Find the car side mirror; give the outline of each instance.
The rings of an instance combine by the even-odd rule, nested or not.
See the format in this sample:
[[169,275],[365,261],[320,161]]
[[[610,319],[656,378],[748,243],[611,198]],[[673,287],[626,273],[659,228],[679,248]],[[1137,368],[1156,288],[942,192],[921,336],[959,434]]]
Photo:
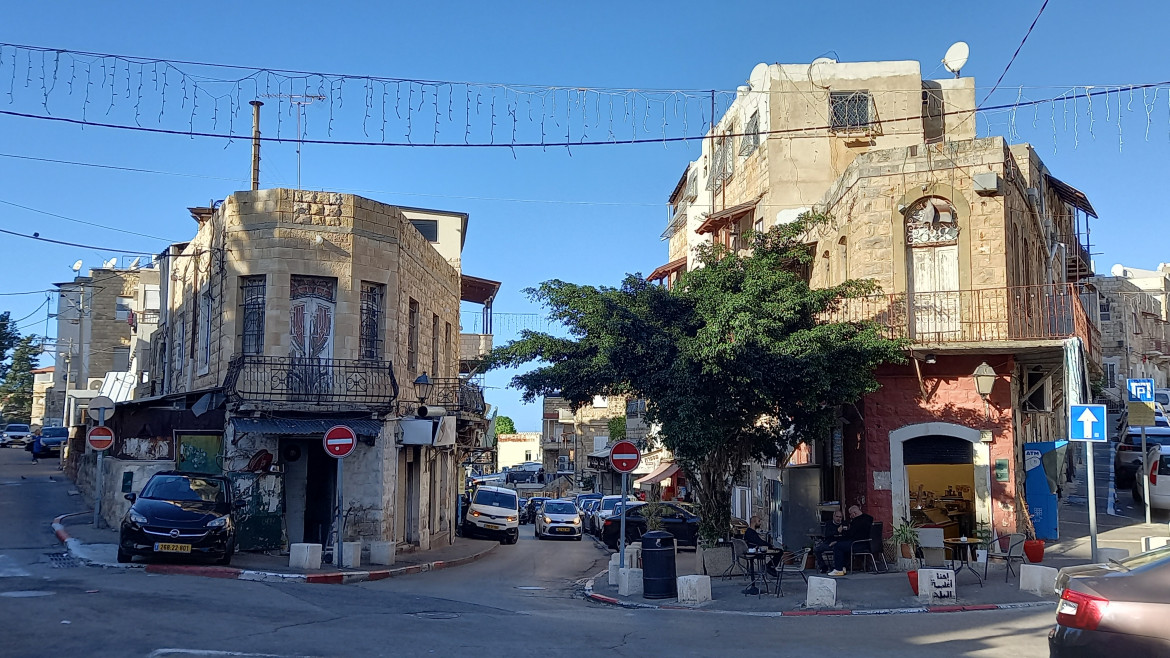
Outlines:
[[243,509],[247,507],[247,500],[240,498],[242,499],[236,499],[233,503],[233,509]]
[[137,496],[135,493],[128,493],[124,495],[124,498],[132,503],[136,502]]

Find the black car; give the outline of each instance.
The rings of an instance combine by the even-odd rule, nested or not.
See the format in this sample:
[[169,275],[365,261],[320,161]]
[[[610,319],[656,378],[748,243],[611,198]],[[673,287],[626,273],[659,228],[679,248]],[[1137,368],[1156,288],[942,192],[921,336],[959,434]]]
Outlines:
[[[658,503],[663,508],[660,516],[663,530],[673,534],[677,545],[697,546],[699,517],[671,503]],[[638,541],[648,530],[644,513],[646,503],[631,504],[625,511],[626,523],[626,544]],[[621,514],[616,513],[604,520],[601,535],[602,541],[611,548],[617,549],[621,523]]]
[[228,565],[235,550],[235,529],[232,514],[234,510],[246,506],[245,500],[235,500],[230,480],[222,476],[174,471],[153,474],[138,495],[130,493],[125,496],[133,504],[121,521],[117,560],[124,563],[132,561],[133,556],[185,555],[196,554],[214,557],[218,564]]
[[69,429],[65,427],[46,427],[41,430],[40,447],[40,452],[35,456],[39,457],[60,453],[62,445],[68,440]]
[[550,499],[549,497],[536,496],[528,499],[527,504],[520,509],[519,524],[534,523],[536,517],[535,515],[543,502]]

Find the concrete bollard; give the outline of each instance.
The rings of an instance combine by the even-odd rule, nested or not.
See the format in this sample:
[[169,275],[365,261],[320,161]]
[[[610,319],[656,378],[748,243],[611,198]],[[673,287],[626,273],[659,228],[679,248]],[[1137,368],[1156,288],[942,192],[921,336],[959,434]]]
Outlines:
[[396,553],[395,555],[396,546],[395,542],[383,541],[375,541],[370,543],[370,563],[376,565],[393,565],[395,562]]
[[677,581],[678,602],[682,604],[695,605],[712,600],[711,585],[711,576],[700,575],[678,576]]
[[608,584],[612,587],[618,587],[618,556],[615,552],[611,557],[608,567]]
[[643,569],[628,567],[624,569],[619,569],[618,578],[618,590],[619,596],[629,597],[634,596],[640,596],[643,592]]
[[360,566],[361,558],[361,552],[362,542],[360,541],[346,542],[342,543],[342,562],[340,566],[348,568],[355,568]]
[[1121,560],[1129,557],[1129,552],[1127,549],[1113,548],[1106,548],[1102,547],[1097,550],[1098,556],[1098,561],[1102,563],[1108,563],[1110,559],[1117,560]]
[[1056,568],[1033,564],[1020,564],[1020,590],[1041,596],[1052,596],[1058,571]]
[[837,583],[835,579],[813,576],[808,577],[808,584],[805,603],[806,607],[831,607],[836,605],[836,587]]
[[322,554],[322,547],[320,544],[302,543],[293,543],[290,547],[290,559],[289,564],[290,568],[308,570],[316,570],[321,568]]

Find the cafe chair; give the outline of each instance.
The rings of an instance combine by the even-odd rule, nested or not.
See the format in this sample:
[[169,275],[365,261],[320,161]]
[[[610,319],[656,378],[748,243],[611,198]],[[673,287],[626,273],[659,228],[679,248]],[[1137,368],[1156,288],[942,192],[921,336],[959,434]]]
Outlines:
[[801,576],[807,586],[808,581],[808,577],[805,571],[805,566],[808,556],[812,553],[812,548],[805,548],[796,552],[785,552],[779,561],[776,578],[776,596],[783,596],[782,585],[782,579],[786,574],[795,573]]
[[[869,571],[868,566],[872,566],[872,573],[888,573],[888,566],[885,560],[882,542],[884,522],[874,522],[871,527],[870,539],[854,541],[850,547],[850,566],[854,565],[856,558],[862,558],[867,565],[867,571]],[[878,568],[876,557],[881,557],[882,567]]]
[[[984,576],[986,580],[989,562],[993,559],[1003,559],[1007,566],[1005,573],[1005,582],[1009,581],[1010,577],[1017,574],[1011,565],[1013,561],[1023,564],[1024,558],[1023,546],[1026,536],[1022,533],[1014,533],[1002,536],[990,542],[986,559]],[[1006,543],[1007,549],[1003,548]]]
[[744,540],[737,538],[731,538],[732,558],[732,562],[725,571],[721,574],[721,578],[726,579],[736,575],[746,577],[748,570],[746,557],[748,546]]

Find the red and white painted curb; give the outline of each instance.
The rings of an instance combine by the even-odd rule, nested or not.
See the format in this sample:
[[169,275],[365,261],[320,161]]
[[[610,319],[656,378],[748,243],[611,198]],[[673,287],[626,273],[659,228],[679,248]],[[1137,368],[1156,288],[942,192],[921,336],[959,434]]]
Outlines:
[[[498,542],[487,543],[485,549],[471,555],[451,560],[441,560],[396,568],[360,571],[354,570],[307,574],[263,571],[222,566],[169,564],[153,563],[132,565],[145,568],[146,573],[156,574],[189,575],[216,578],[263,582],[291,582],[329,584],[346,584],[377,580],[451,568],[474,562],[490,553],[498,547]],[[57,516],[51,524],[57,538],[69,551],[71,555],[79,556],[81,543],[69,535],[62,522],[65,518],[89,512]]]
[[589,579],[585,586],[585,599],[629,609],[683,610],[722,614],[760,617],[854,616],[915,614],[926,613],[945,613],[1050,607],[1056,604],[1049,601],[970,605],[930,606],[899,608],[861,609],[844,610],[840,609],[819,609],[780,611],[735,611],[719,610],[683,605],[659,605],[623,600],[593,592],[594,579]]

